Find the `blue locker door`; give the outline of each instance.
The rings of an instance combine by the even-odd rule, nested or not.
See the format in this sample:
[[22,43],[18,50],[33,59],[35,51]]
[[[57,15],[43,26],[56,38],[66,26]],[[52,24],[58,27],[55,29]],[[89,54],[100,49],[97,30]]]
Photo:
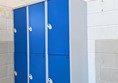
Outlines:
[[46,78],[45,74],[46,76],[45,69],[45,54],[31,54],[30,57],[30,74],[31,74],[33,78],[34,79],[30,80],[30,83],[46,83]]
[[15,83],[27,83],[27,54],[25,53],[15,53],[14,56],[15,60],[14,58],[15,65],[14,63],[15,69],[16,73],[17,71],[17,76],[15,76]]
[[29,19],[30,23],[30,27],[32,28],[32,32],[30,32],[30,53],[45,53],[45,12],[44,8],[45,10],[44,6],[44,2],[40,2],[42,3],[39,3],[29,6],[29,17],[30,21]]
[[69,0],[49,0],[48,3],[48,19],[49,19],[48,23],[52,25],[52,29],[50,30],[49,31],[49,35],[48,33],[49,37],[49,41],[48,39],[49,43],[49,47],[48,45],[49,49],[48,47],[49,51],[49,54],[61,54],[68,55],[69,53]]
[[55,55],[49,55],[49,79],[50,77],[53,81],[53,83],[70,83],[70,72],[69,61],[69,57],[68,56],[64,56],[60,55],[61,56],[57,55],[53,56]]
[[14,35],[15,51],[16,52],[20,53],[19,52],[21,53],[26,52],[27,52],[27,37],[26,39],[27,35],[27,31],[26,29],[27,27],[27,23],[26,18],[27,20],[26,15],[26,7],[22,7],[24,8],[15,9],[14,12],[14,27],[16,30],[15,29],[16,33]]

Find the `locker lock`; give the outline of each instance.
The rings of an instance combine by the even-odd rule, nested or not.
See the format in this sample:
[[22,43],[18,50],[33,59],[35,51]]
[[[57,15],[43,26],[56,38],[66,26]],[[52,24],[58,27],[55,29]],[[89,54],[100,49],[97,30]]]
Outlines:
[[32,32],[32,27],[29,27],[29,31]]
[[50,77],[48,80],[48,83],[53,83],[52,79]]
[[29,78],[31,80],[33,80],[33,77],[30,73]]
[[17,31],[18,30],[14,29],[14,33],[17,33]]
[[16,71],[14,71],[14,75],[17,76],[18,75]]
[[52,29],[52,25],[50,24],[48,24],[48,29],[51,30]]

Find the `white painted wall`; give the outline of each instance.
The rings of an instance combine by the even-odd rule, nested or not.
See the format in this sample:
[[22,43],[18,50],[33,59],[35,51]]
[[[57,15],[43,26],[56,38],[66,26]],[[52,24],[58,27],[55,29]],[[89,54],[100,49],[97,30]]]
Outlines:
[[118,39],[118,0],[92,0],[94,1],[89,1],[88,4],[88,54],[89,58],[88,56],[89,66],[89,83],[96,83],[95,80],[95,40],[100,39]]

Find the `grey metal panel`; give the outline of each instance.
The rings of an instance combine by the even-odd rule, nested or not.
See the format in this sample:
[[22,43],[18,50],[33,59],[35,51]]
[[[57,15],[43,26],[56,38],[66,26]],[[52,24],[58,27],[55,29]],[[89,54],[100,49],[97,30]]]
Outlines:
[[88,83],[88,62],[87,47],[87,4],[83,1],[85,0],[70,0],[70,4],[69,2],[70,8],[70,62],[71,60],[70,65],[71,77],[70,81],[71,79],[71,83]]

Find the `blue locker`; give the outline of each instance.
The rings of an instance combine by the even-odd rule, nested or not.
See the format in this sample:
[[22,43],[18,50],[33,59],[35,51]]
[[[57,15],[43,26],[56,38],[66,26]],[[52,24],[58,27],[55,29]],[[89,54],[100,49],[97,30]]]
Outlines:
[[33,79],[29,81],[32,83],[46,83],[46,79],[45,66],[46,62],[45,64],[45,11],[44,2],[42,2],[40,3],[34,4],[29,6],[29,22],[30,26],[32,29],[32,31],[30,33],[30,73],[33,77]]
[[14,63],[15,71],[17,72],[17,76],[15,76],[15,83],[27,83],[27,54],[25,53],[16,53],[14,54],[15,56],[14,55],[15,60],[14,58],[15,65]]
[[44,2],[39,3],[35,4],[29,6],[29,17],[30,27],[32,28],[32,32],[30,32],[30,53],[45,53],[45,13]]
[[22,7],[24,8],[15,9],[14,12],[14,23],[15,31],[16,31],[14,35],[15,50],[15,52],[20,53],[28,52],[27,51],[27,32],[26,27],[27,29],[27,23],[26,18],[27,20],[26,15],[26,7]]
[[49,32],[48,36],[49,38],[48,37],[49,41],[48,39],[49,47],[48,45],[49,49],[48,47],[49,51],[49,54],[59,54],[68,55],[69,53],[69,0],[49,0],[48,3],[48,23],[52,25],[52,29],[50,30],[49,30],[48,34]]
[[49,55],[49,79],[50,77],[53,81],[53,83],[70,83],[70,72],[69,61],[69,57],[68,56],[58,55],[53,56],[55,55]]
[[32,83],[46,83],[46,75],[45,70],[46,72],[45,67],[45,63],[46,65],[45,60],[45,54],[31,54],[30,57],[30,73],[33,77],[33,79],[29,82]]

